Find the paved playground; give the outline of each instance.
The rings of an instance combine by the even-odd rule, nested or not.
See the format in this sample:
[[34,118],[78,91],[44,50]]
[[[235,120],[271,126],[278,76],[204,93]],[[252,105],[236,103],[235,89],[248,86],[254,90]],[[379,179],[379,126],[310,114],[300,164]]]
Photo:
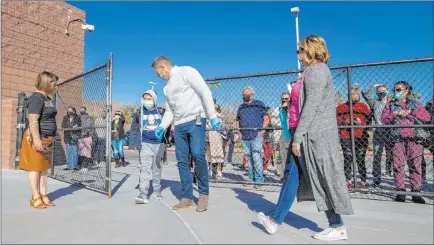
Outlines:
[[[314,203],[296,203],[281,229],[273,236],[266,234],[259,225],[256,217],[257,211],[270,211],[278,197],[278,192],[258,191],[242,188],[236,185],[217,188],[211,188],[210,205],[208,212],[198,213],[193,209],[174,212],[169,207],[177,202],[176,196],[180,193],[178,172],[174,162],[164,166],[163,175],[164,198],[162,202],[152,199],[148,205],[134,205],[134,198],[137,194],[135,187],[138,182],[138,162],[135,153],[129,152],[130,164],[125,168],[115,169],[114,176],[125,176],[126,181],[117,189],[112,198],[80,187],[49,179],[50,197],[58,206],[43,210],[30,209],[29,204],[30,193],[27,184],[26,171],[2,171],[2,233],[1,242],[18,244],[29,243],[132,243],[136,244],[151,243],[177,244],[218,243],[292,244],[309,243],[321,243],[310,236],[328,225],[324,214],[318,213]],[[356,215],[343,218],[348,228],[349,240],[340,243],[388,243],[433,244],[433,206],[353,198],[352,201]]]

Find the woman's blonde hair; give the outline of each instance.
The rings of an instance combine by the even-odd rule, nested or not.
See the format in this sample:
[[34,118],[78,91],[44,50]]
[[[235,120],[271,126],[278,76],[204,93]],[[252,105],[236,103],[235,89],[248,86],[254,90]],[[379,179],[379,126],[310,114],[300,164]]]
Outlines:
[[37,77],[35,85],[36,89],[46,92],[48,94],[52,93],[55,91],[55,87],[56,85],[51,82],[57,82],[59,79],[59,77],[51,72],[44,71],[40,73],[39,73]]
[[329,54],[325,40],[321,37],[316,35],[310,35],[299,42],[299,48],[304,51],[304,53],[300,53],[300,57],[304,63],[308,66],[309,66],[314,63],[315,60],[322,62],[327,64],[329,60]]

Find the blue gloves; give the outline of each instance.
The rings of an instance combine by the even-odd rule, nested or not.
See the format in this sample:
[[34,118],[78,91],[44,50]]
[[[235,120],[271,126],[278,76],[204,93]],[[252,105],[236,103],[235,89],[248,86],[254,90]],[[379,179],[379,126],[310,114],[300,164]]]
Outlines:
[[159,139],[161,140],[163,136],[164,132],[164,129],[162,127],[158,127],[155,132],[155,136]]
[[215,119],[211,119],[210,122],[213,129],[216,130],[220,127],[221,123],[219,119],[217,118],[213,118]]

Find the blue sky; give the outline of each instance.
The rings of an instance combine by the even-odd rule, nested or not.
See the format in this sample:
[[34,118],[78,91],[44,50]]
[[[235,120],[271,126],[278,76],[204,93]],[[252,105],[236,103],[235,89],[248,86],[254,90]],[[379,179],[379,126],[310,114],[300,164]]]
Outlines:
[[[167,55],[176,65],[190,65],[198,69],[204,77],[213,77],[297,69],[296,57],[295,20],[289,9],[294,6],[300,6],[300,38],[313,34],[321,35],[327,42],[331,55],[330,66],[348,64],[433,56],[433,2],[119,2],[68,2],[85,11],[88,24],[95,24],[95,32],[86,34],[85,53],[85,71],[105,62],[111,51],[114,57],[113,101],[128,102],[138,101],[143,91],[150,88],[149,81],[158,82],[157,89],[160,105],[164,101],[162,89],[165,82],[159,79],[150,68],[151,61],[158,55]],[[241,100],[241,96],[232,99]],[[283,82],[278,84],[284,88]]]

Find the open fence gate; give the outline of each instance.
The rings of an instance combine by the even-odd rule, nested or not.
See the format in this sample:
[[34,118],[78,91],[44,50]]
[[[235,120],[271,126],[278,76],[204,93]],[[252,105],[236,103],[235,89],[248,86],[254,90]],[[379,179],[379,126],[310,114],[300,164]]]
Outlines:
[[[51,169],[49,176],[52,178],[73,184],[79,184],[89,189],[104,193],[111,197],[112,193],[111,172],[111,112],[112,102],[111,93],[112,71],[112,54],[106,63],[96,67],[84,73],[71,78],[58,84],[58,90],[56,94],[56,107],[58,111],[57,117],[58,135],[55,140]],[[71,121],[67,116],[68,108],[76,112],[75,119]],[[87,114],[81,115],[79,112],[85,108]]]
[[[58,131],[54,141],[54,148],[52,158],[51,168],[48,173],[51,178],[73,184],[79,184],[85,188],[106,194],[111,198],[112,192],[111,153],[111,125],[112,103],[111,91],[112,77],[112,54],[106,63],[96,67],[82,74],[73,77],[58,84],[58,90],[54,98],[58,112],[56,118]],[[24,131],[27,126],[26,94],[22,92],[18,95],[17,118],[17,135],[15,167],[18,168],[21,145]],[[67,116],[68,108],[73,107],[77,114],[71,122]],[[80,115],[80,108],[86,108],[86,115]]]

